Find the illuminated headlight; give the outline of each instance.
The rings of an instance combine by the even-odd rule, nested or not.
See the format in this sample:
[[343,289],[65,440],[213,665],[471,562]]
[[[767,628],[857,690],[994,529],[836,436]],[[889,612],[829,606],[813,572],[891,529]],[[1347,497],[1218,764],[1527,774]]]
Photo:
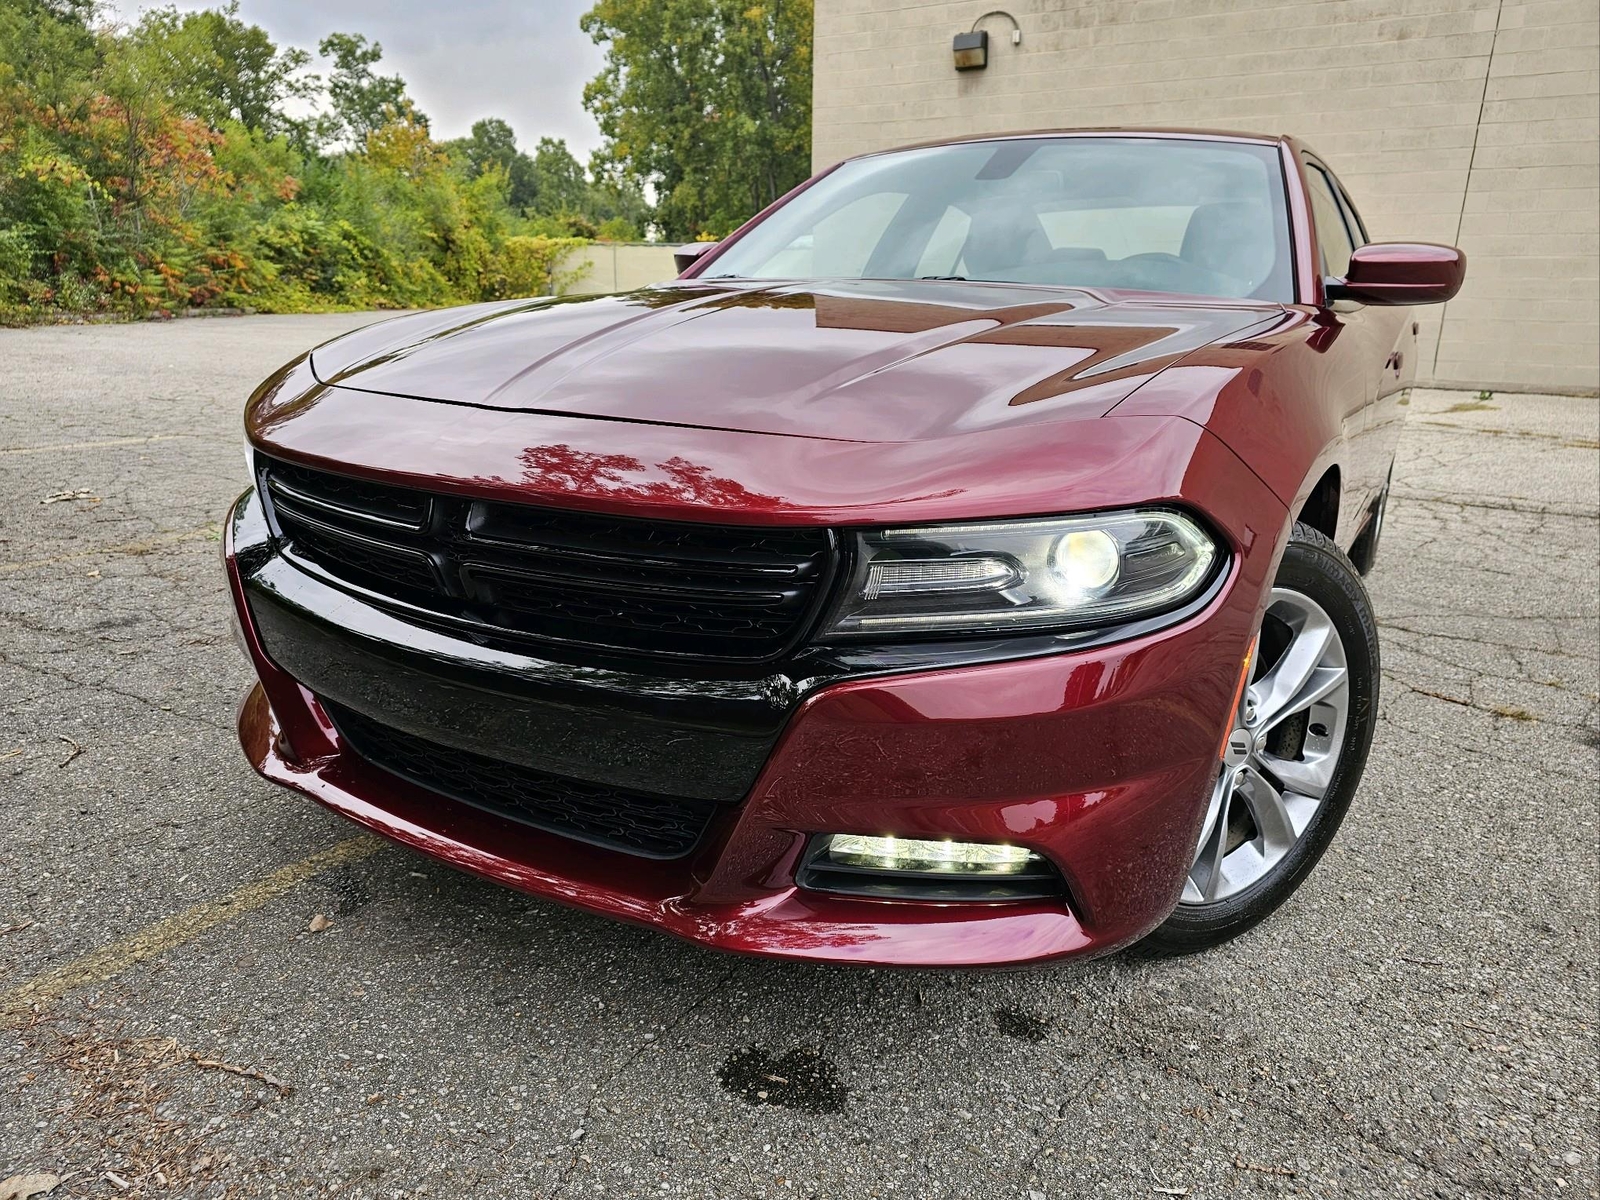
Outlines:
[[868,531],[857,534],[855,575],[831,622],[830,632],[849,635],[925,633],[930,635],[1038,630],[1116,623],[1170,610],[1195,597],[1211,579],[1222,551],[1197,522],[1177,511],[1152,509],[1068,517]]

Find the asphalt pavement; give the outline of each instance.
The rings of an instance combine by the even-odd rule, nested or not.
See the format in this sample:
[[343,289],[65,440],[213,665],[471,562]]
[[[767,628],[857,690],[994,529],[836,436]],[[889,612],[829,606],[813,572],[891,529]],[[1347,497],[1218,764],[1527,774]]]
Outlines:
[[1597,1194],[1597,977],[1600,403],[1584,399],[1417,392],[1411,404],[1380,562],[1370,581],[1385,641],[1381,721],[1365,782],[1334,846],[1297,896],[1269,922],[1218,951],[1181,961],[1111,960],[1007,973],[867,971],[742,960],[560,908],[466,877],[377,840],[251,773],[234,742],[233,713],[250,677],[229,636],[216,523],[245,482],[239,409],[255,381],[303,348],[374,317],[336,314],[0,331],[0,1176],[59,1176],[53,1196],[908,1197],[1593,1196]]

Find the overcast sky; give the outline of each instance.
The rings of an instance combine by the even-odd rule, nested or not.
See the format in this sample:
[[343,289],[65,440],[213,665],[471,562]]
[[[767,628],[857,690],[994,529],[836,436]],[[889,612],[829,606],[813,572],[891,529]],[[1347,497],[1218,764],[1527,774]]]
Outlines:
[[[582,163],[601,138],[581,102],[583,85],[602,69],[603,54],[578,27],[578,19],[594,0],[340,0],[336,3],[307,0],[241,0],[240,17],[265,28],[280,45],[300,46],[315,55],[317,41],[332,31],[360,33],[384,47],[378,73],[402,75],[419,107],[429,116],[435,138],[464,136],[475,119],[499,115],[512,123],[520,146],[531,151],[540,136],[562,137]],[[144,0],[116,0],[109,6],[124,20],[134,20],[143,9],[164,6]],[[217,7],[216,0],[175,0],[181,10]],[[326,76],[327,63],[319,63],[319,73]]]

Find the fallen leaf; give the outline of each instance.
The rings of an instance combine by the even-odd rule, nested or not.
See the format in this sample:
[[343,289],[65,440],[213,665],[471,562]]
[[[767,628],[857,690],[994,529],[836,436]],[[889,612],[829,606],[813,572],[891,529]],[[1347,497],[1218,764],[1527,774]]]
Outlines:
[[53,1174],[38,1173],[15,1175],[0,1181],[0,1200],[27,1200],[31,1197],[47,1194],[55,1189],[61,1182],[60,1177]]
[[333,923],[332,920],[322,913],[317,913],[311,919],[308,925],[308,931],[315,933],[321,932],[331,927]]

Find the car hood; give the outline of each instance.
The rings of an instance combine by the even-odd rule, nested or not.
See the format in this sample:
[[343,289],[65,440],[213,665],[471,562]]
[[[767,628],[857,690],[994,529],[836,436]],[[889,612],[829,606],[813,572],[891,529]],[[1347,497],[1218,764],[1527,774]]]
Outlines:
[[310,362],[318,380],[345,389],[504,410],[857,442],[915,441],[1014,424],[1103,415],[1162,369],[1202,346],[1256,324],[1278,307],[1247,302],[1208,302],[1137,294],[938,281],[783,283],[685,281],[618,295],[505,302],[407,316],[364,328],[316,349]]

